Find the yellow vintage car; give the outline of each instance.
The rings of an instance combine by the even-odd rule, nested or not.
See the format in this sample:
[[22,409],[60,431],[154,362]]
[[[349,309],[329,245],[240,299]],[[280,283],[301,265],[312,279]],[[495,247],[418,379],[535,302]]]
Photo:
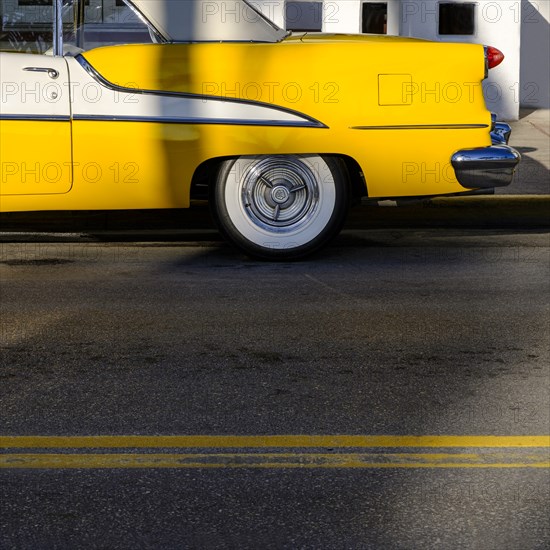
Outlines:
[[303,256],[321,247],[342,228],[351,201],[363,197],[374,199],[460,194],[509,184],[521,156],[507,145],[510,129],[487,111],[481,86],[490,69],[503,60],[497,49],[475,44],[439,43],[398,37],[369,35],[290,34],[277,27],[245,0],[26,0],[22,2],[0,0],[0,166],[0,212],[159,209],[187,208],[195,200],[208,198],[222,234],[248,254],[265,259],[289,259]]

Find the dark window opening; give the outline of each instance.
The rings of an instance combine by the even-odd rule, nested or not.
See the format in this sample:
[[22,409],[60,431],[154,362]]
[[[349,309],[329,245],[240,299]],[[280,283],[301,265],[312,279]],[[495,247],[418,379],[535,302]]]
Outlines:
[[387,18],[388,10],[387,3],[377,2],[376,3],[370,2],[362,4],[362,33],[387,34]]
[[476,4],[472,3],[439,3],[439,35],[475,35],[475,10]]

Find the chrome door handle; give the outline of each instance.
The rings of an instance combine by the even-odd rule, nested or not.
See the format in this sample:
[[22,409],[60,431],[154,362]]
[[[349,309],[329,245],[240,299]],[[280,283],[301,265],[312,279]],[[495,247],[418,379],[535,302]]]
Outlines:
[[47,73],[49,77],[53,79],[57,79],[59,76],[59,72],[56,70],[52,68],[40,67],[26,67],[22,70],[32,72],[42,72]]

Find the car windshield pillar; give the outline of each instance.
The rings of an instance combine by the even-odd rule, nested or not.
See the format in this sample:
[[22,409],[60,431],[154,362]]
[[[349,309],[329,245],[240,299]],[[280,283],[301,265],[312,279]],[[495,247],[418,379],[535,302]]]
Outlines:
[[63,12],[63,0],[54,0],[54,25],[53,34],[54,32],[53,41],[53,54],[57,56],[63,56],[63,22],[62,18]]

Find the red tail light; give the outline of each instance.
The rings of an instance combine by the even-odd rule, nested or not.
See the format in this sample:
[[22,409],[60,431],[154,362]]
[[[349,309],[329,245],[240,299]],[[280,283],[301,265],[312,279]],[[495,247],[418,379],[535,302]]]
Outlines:
[[486,49],[486,56],[489,70],[490,69],[494,68],[501,64],[505,57],[503,53],[496,48],[489,46]]

